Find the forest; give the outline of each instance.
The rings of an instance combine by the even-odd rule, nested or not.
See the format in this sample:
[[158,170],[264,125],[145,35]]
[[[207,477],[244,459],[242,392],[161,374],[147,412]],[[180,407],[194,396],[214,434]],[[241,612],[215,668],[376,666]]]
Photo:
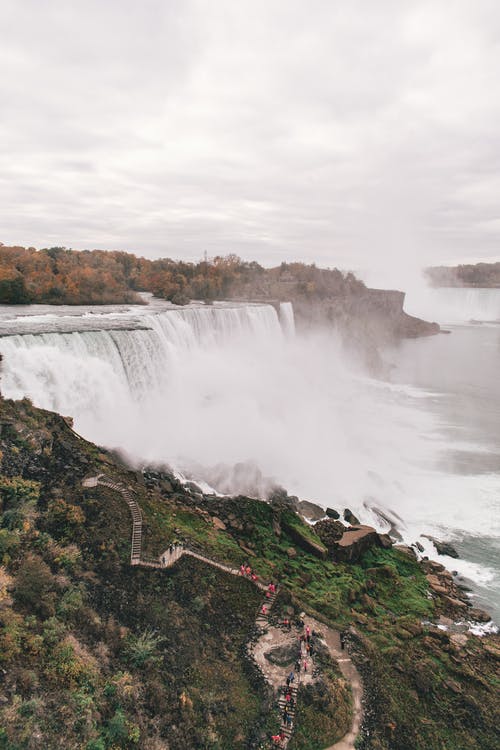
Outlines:
[[278,267],[266,269],[254,261],[247,262],[233,254],[193,262],[177,261],[167,258],[152,260],[121,251],[84,250],[80,251],[59,247],[36,249],[32,247],[7,246],[0,244],[0,304],[115,304],[144,302],[137,292],[150,292],[155,296],[182,305],[194,300],[210,301],[233,298],[265,298],[290,299],[297,296],[319,298],[357,294],[366,287],[350,272],[345,273],[337,269],[324,269],[302,263],[283,263]]
[[492,288],[500,287],[500,262],[490,263],[481,262],[474,264],[467,264],[450,267],[442,266],[426,268],[426,275],[432,286],[441,287],[469,287]]

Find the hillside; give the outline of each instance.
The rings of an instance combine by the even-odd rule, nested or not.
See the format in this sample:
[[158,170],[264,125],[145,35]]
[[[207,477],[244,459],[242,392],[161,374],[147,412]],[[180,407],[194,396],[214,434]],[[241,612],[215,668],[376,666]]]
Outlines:
[[[429,599],[427,571],[404,551],[372,547],[356,564],[334,562],[313,549],[322,543],[291,509],[285,492],[268,504],[246,498],[214,498],[183,488],[167,473],[136,474],[117,464],[111,455],[76,436],[60,416],[34,408],[29,402],[0,401],[0,425],[2,522],[0,532],[0,656],[2,671],[0,694],[0,747],[10,750],[29,748],[133,748],[160,749],[265,747],[273,719],[269,690],[243,648],[252,634],[261,594],[247,579],[230,576],[186,556],[168,571],[130,566],[130,523],[128,510],[120,495],[107,488],[83,489],[82,477],[102,472],[131,488],[143,512],[145,554],[154,559],[174,540],[180,540],[222,562],[237,566],[247,559],[265,580],[270,576],[282,583],[276,618],[305,610],[335,627],[348,628],[351,650],[365,681],[365,733],[358,746],[375,749],[475,748],[485,750],[496,747],[495,661],[499,656],[498,637],[456,636],[421,622],[435,621],[443,613],[459,614],[464,605],[436,590]],[[342,715],[349,716],[349,697],[341,698],[339,678],[324,678],[320,693],[305,693],[291,750],[321,748],[338,738],[339,699],[346,701]],[[332,689],[338,695],[334,711],[329,715],[325,698]],[[323,741],[317,739],[317,710],[326,711],[322,720]]]

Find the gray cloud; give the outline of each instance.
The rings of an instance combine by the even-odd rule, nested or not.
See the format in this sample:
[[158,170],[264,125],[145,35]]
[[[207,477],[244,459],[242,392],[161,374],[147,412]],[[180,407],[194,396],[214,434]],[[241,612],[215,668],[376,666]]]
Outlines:
[[4,243],[128,249],[149,256],[199,258],[206,248],[210,254],[232,252],[269,264],[299,258],[357,269],[378,265],[411,266],[475,257],[499,258],[499,140],[500,102],[496,82],[500,64],[500,7],[489,0],[340,1],[256,0],[178,0],[116,1],[3,0],[1,20],[0,215]]

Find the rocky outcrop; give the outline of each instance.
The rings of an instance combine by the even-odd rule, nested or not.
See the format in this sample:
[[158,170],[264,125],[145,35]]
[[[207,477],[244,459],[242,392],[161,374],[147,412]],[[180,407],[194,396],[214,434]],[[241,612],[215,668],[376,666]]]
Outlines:
[[381,343],[390,339],[419,337],[438,333],[440,328],[437,323],[425,321],[407,314],[404,310],[405,292],[365,288],[359,293],[353,295],[332,297],[323,300],[293,299],[294,310],[297,322],[303,325],[329,322],[355,337],[360,336]]
[[281,525],[283,529],[296,544],[306,551],[321,559],[326,559],[328,552],[326,547],[319,539],[315,540],[311,537],[314,535],[308,533],[308,529],[304,529],[299,526],[292,523],[286,518],[282,518]]
[[362,525],[357,525],[346,527],[339,521],[332,519],[324,519],[315,524],[314,529],[328,549],[330,555],[334,560],[342,562],[354,562],[360,559],[365,552],[375,546],[387,548],[393,545],[387,534],[380,535],[373,527]]
[[459,558],[459,554],[450,542],[445,542],[441,541],[430,535],[422,534],[421,536],[427,539],[433,543],[435,547],[438,554],[442,555],[446,555],[455,558]]
[[491,616],[483,610],[477,608],[473,608],[471,602],[461,589],[455,584],[452,573],[445,569],[443,565],[434,561],[423,559],[420,564],[425,573],[431,594],[435,599],[439,609],[449,614],[454,618],[459,617],[469,620],[483,623],[491,620]]

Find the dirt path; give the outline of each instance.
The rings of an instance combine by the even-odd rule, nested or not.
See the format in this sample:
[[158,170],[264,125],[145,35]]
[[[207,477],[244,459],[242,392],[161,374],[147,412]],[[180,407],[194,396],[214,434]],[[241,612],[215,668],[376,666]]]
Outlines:
[[[341,648],[339,632],[310,617],[304,616],[304,624],[320,634],[332,657],[338,662],[342,674],[351,687],[353,699],[353,719],[349,732],[339,741],[324,750],[354,750],[354,743],[360,729],[362,720],[362,701],[363,689],[360,675],[351,660],[347,651]],[[273,626],[268,626],[267,630],[250,649],[250,653],[260,668],[265,678],[272,687],[276,693],[282,688],[291,669],[290,665],[282,667],[272,663],[266,658],[266,654],[278,647],[295,647],[298,654],[300,632],[294,627],[290,632]],[[312,683],[318,678],[313,677],[313,662],[309,658],[310,665],[307,673],[300,671],[297,682],[301,685]]]
[[340,638],[339,632],[310,617],[306,617],[305,621],[314,630],[321,633],[331,655],[338,663],[341,671],[346,680],[351,685],[353,700],[353,719],[351,728],[347,734],[339,741],[324,750],[354,750],[355,746],[355,741],[360,729],[363,715],[362,710],[362,702],[363,690],[361,678],[347,651],[341,649]]

